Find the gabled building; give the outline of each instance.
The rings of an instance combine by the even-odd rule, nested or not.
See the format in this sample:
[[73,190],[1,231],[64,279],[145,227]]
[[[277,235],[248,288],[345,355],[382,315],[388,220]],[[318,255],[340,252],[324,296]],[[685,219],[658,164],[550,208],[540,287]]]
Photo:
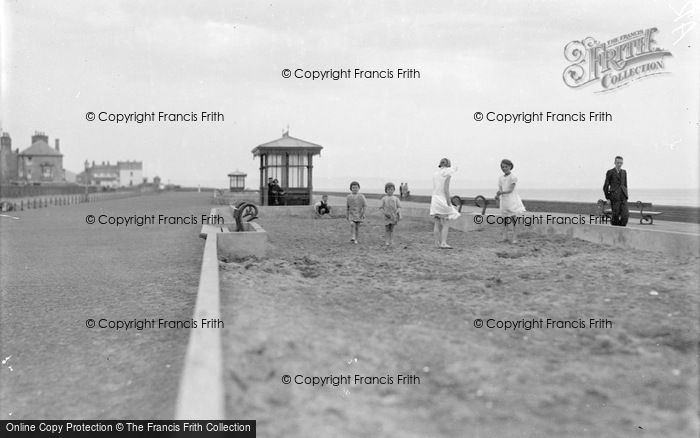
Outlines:
[[65,171],[63,167],[63,155],[60,150],[59,139],[55,139],[55,148],[49,146],[48,136],[42,132],[35,132],[31,139],[31,145],[22,151],[12,151],[12,139],[8,133],[3,133],[0,137],[0,182],[46,183],[65,182]]
[[32,144],[26,149],[19,154],[18,171],[18,179],[30,182],[64,182],[63,155],[60,151],[60,146],[59,139],[55,139],[55,149],[48,145],[48,136],[42,132],[36,132],[32,137]]

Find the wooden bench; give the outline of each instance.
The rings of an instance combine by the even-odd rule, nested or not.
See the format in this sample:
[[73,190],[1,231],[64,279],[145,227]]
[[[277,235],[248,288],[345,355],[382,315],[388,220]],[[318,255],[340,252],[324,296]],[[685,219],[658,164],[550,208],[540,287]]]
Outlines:
[[[638,214],[641,216],[640,220],[640,224],[653,224],[654,217],[663,214],[663,212],[651,211],[652,203],[648,203],[640,201],[634,202],[627,202],[630,215],[631,214]],[[600,199],[598,205],[602,213],[606,218],[611,219],[612,211],[609,201]],[[630,206],[636,206],[639,210],[631,210]]]
[[[477,207],[482,209],[481,215],[485,215],[486,209],[489,202],[485,197],[481,195],[477,195],[473,200],[474,203]],[[453,195],[450,199],[451,204],[456,207],[461,214],[462,207],[469,198],[464,198],[464,199],[457,195]],[[484,205],[480,205],[480,201],[482,204]]]

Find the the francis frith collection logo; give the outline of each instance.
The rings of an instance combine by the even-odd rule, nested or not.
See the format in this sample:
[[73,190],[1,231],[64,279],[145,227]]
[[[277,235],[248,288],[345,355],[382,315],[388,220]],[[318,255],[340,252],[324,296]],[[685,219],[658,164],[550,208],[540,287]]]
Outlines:
[[600,42],[591,37],[586,38],[580,41],[572,41],[565,46],[564,53],[567,60],[573,63],[564,70],[563,79],[566,85],[572,88],[578,88],[599,83],[601,88],[598,92],[608,92],[630,84],[635,81],[649,76],[667,73],[664,61],[664,56],[672,56],[671,52],[658,47],[654,38],[657,28],[650,28],[621,35],[606,42]]

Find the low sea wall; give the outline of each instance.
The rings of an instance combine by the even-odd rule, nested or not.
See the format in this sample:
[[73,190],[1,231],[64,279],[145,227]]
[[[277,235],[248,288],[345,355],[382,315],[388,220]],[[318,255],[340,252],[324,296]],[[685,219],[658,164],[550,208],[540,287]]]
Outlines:
[[[594,214],[598,214],[599,210],[596,199],[589,203],[579,202],[550,201],[542,200],[522,200],[528,212],[545,212],[569,214],[581,214],[585,215]],[[676,222],[700,223],[700,207],[674,206],[657,204],[653,204],[652,210],[664,213],[654,219],[658,220]],[[431,197],[419,195],[417,196],[412,195],[403,201],[409,202],[424,203],[429,205]],[[315,196],[324,195],[346,197],[349,192],[314,192]],[[476,206],[474,201],[476,197],[461,197],[463,206]],[[385,194],[362,193],[368,199],[381,199]],[[492,198],[487,198],[488,208],[495,208],[499,205],[496,200]],[[631,211],[636,210],[634,204],[636,201],[628,203]],[[632,218],[639,218],[639,214],[631,213]]]
[[[267,250],[267,234],[260,224],[253,222],[244,222],[244,231],[236,232],[236,224],[231,207],[212,208],[209,216],[211,223],[203,224],[199,235],[206,240],[202,261],[202,265],[193,320],[220,320],[219,260],[226,261],[249,257],[264,257]],[[197,329],[191,331],[180,384],[175,417],[180,420],[207,419],[219,420],[225,418],[225,404],[221,330],[209,330]]]
[[212,203],[219,205],[235,205],[243,201],[250,202],[256,205],[260,203],[260,192],[256,190],[235,191],[235,192],[220,190],[212,190]]
[[[225,398],[223,388],[223,361],[220,330],[192,329],[190,335],[176,405],[175,419],[184,420],[205,419],[220,420],[225,418]],[[220,320],[219,259],[217,253],[217,238],[215,233],[206,236],[206,241],[203,254],[199,284],[193,317],[194,320]]]
[[574,225],[570,224],[537,224],[527,228],[536,233],[546,235],[563,235],[599,244],[606,245],[632,250],[638,250],[660,252],[666,255],[686,257],[691,256],[696,257],[700,256],[700,235],[696,233],[688,233],[647,228],[644,229],[597,224]]

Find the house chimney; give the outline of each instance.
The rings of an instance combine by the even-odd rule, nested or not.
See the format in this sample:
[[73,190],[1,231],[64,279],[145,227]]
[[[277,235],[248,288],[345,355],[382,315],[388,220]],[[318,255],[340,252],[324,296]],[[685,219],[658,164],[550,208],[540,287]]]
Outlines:
[[38,141],[42,140],[48,144],[48,137],[44,132],[40,131],[35,131],[35,133],[32,137],[32,141],[31,139],[32,144],[36,143]]
[[60,152],[60,141],[57,137],[55,140],[55,148],[57,152]]

